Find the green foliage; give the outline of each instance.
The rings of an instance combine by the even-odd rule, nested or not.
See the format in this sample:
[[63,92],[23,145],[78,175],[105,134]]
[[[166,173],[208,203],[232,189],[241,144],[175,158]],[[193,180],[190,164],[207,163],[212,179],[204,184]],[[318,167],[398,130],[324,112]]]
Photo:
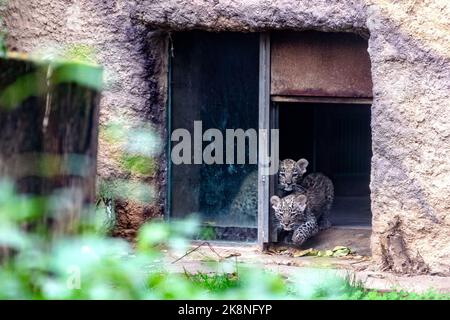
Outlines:
[[51,66],[53,70],[52,75],[49,80],[54,85],[65,83],[75,83],[82,86],[96,90],[101,91],[103,82],[102,77],[102,69],[97,66],[86,64],[82,62],[76,61],[60,62],[54,63]]
[[[334,279],[340,282],[340,287],[335,284],[330,286],[317,286],[313,292],[308,298],[311,299],[325,299],[360,300],[450,300],[450,295],[442,294],[432,291],[428,291],[424,293],[414,293],[402,291],[380,292],[380,291],[364,289],[361,284],[353,284],[347,280],[339,279]],[[222,293],[228,290],[238,289],[243,286],[242,280],[236,273],[230,274],[206,274],[202,273],[194,274],[190,274],[186,273],[186,277],[195,284],[207,290],[212,293]],[[278,291],[284,294],[286,298],[298,298],[299,294],[293,288],[293,284],[284,279],[279,278],[273,281],[274,286],[272,290]],[[336,287],[338,290],[336,293]]]
[[[106,237],[103,233],[101,212],[91,212],[80,220],[81,232],[74,235],[49,236],[52,228],[40,228],[38,223],[43,217],[42,213],[55,199],[18,195],[10,181],[2,180],[0,184],[0,262],[0,299],[223,299],[446,299],[450,297],[431,292],[422,295],[402,292],[383,293],[364,290],[360,284],[352,284],[350,280],[337,277],[325,270],[300,270],[297,275],[287,279],[268,271],[230,261],[215,264],[217,272],[212,274],[195,274],[171,272],[171,264],[163,252],[167,249],[181,256],[190,248],[188,239],[199,232],[199,223],[195,218],[169,223],[146,223],[139,232],[135,249],[123,239]],[[63,192],[54,195],[59,202],[64,203]],[[29,227],[23,229],[25,222]]]
[[135,123],[135,126],[131,128],[127,127],[125,119],[118,117],[118,120],[111,121],[100,127],[100,138],[114,146],[113,148],[122,151],[114,155],[124,173],[128,175],[128,179],[99,179],[97,185],[97,202],[100,208],[106,213],[109,229],[113,229],[116,221],[115,210],[115,205],[117,200],[133,201],[144,205],[152,202],[155,194],[155,187],[150,183],[142,182],[142,177],[154,176],[157,168],[153,155],[157,153],[159,141],[158,135],[153,128],[143,123]]
[[101,130],[100,133],[105,139],[108,143],[123,143],[126,138],[127,131],[125,127],[124,126],[125,124],[119,121],[115,121],[117,122],[110,122],[103,126],[101,126]]
[[107,124],[101,127],[101,136],[109,143],[121,146],[126,151],[128,155],[139,155],[148,157],[152,157],[160,153],[163,144],[157,131],[152,126],[147,123],[142,122],[136,123],[131,127],[126,122],[133,122],[119,116],[117,120],[111,121]]
[[153,201],[155,192],[153,186],[149,184],[137,181],[133,181],[125,179],[117,179],[113,180],[102,180],[100,183],[99,197],[102,198],[115,200],[118,199],[126,199],[145,204],[146,203],[150,203]]
[[[2,30],[0,30],[0,57],[2,57],[6,56],[7,50],[5,38],[6,32]],[[0,27],[1,25],[1,19],[0,21]]]
[[66,46],[60,55],[60,60],[70,61],[75,62],[89,64],[98,64],[96,56],[96,52],[93,47],[83,44],[73,44],[75,45]]
[[216,233],[213,227],[209,226],[205,226],[201,228],[199,234],[199,239],[208,240],[212,240],[216,238]]
[[[36,68],[32,71],[17,78],[15,82],[4,88],[0,95],[0,107],[8,110],[12,110],[29,98],[43,96],[54,86],[71,83],[86,87],[94,90],[101,91],[103,84],[103,70],[99,66],[87,63],[82,59],[76,59],[74,60],[62,60],[40,61],[34,61]],[[0,52],[4,42],[0,31]],[[0,56],[7,56],[4,54]]]
[[154,162],[153,158],[148,157],[140,155],[124,154],[121,162],[124,168],[129,172],[136,175],[143,176],[152,176],[155,172],[156,166]]
[[210,275],[202,273],[192,274],[192,275],[186,272],[185,274],[189,281],[190,281],[195,285],[206,290],[211,293],[222,293],[226,291],[226,290],[239,288],[242,284],[239,278],[236,273],[230,274],[214,274]]
[[42,78],[38,73],[31,73],[20,77],[12,84],[4,89],[0,94],[0,106],[7,110],[10,110],[15,108],[28,98],[38,96],[43,94],[44,90]]
[[438,293],[432,290],[422,293],[417,293],[401,291],[381,292],[377,291],[360,289],[356,289],[352,288],[351,293],[344,294],[343,298],[351,300],[450,300],[450,295]]
[[[3,19],[0,15],[0,57],[2,57],[6,56],[7,49],[6,44],[6,39],[7,31],[5,27],[4,26]],[[1,0],[0,1],[0,10],[4,9],[6,2],[7,1]]]
[[[46,237],[35,228],[29,228],[26,233],[17,222],[30,221],[34,198],[17,195],[9,182],[3,181],[0,190],[0,215],[2,219],[2,225],[7,227],[1,231],[0,246],[8,249],[8,254],[2,256],[2,268],[0,269],[1,299],[165,299],[226,297],[232,293],[223,283],[225,278],[210,281],[204,277],[201,285],[199,276],[192,279],[181,273],[169,273],[160,247],[168,248],[175,252],[185,252],[189,244],[185,239],[197,232],[198,222],[194,219],[183,221],[175,221],[171,224],[157,223],[147,224],[140,230],[135,250],[123,239],[108,238],[99,233],[97,228],[83,228],[84,232],[76,236]],[[236,294],[244,298],[251,298],[253,294],[252,290],[246,290],[265,280],[254,276],[254,271],[250,278],[244,271],[240,276],[240,282],[249,284],[239,289]],[[264,286],[268,289],[275,287],[270,277]],[[19,211],[25,213],[16,215],[9,210]],[[266,297],[271,297],[273,293],[264,291]],[[94,221],[81,221],[84,226]],[[218,284],[221,289],[216,291]]]
[[100,137],[109,144],[119,147],[123,152],[115,157],[123,170],[127,173],[137,177],[145,177],[154,176],[157,169],[157,164],[155,163],[154,156],[160,153],[162,145],[158,133],[150,125],[143,123],[136,123],[131,127],[127,127],[126,120],[119,117],[119,119],[108,123],[100,127]]

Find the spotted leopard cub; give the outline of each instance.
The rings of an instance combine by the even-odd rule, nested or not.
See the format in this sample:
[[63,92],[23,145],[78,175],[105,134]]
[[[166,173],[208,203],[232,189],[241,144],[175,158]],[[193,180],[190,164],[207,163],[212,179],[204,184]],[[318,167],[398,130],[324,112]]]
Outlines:
[[309,162],[305,159],[301,159],[297,162],[291,159],[286,159],[281,161],[278,179],[278,186],[280,191],[280,195],[283,196],[293,193],[297,193],[305,195],[308,198],[306,210],[315,216],[318,222],[320,230],[324,230],[330,227],[331,224],[328,218],[334,199],[334,187],[332,181],[328,177],[321,173],[310,173],[304,177]]
[[286,159],[280,162],[278,176],[278,187],[281,192],[281,196],[284,196],[296,191],[297,191],[301,188],[301,184],[302,178],[306,171],[308,165],[308,161],[305,159],[301,159],[297,162],[291,159]]
[[316,217],[321,231],[331,227],[331,223],[329,219],[329,216],[334,199],[334,187],[332,181],[326,176],[321,173],[310,173],[301,181],[301,188],[298,192],[306,195],[308,199],[308,203],[307,210]]
[[256,224],[257,216],[258,194],[258,171],[256,170],[247,175],[247,176],[242,183],[238,192],[237,193],[230,206],[230,214],[233,221],[239,226],[252,226]]
[[307,210],[307,196],[298,193],[294,193],[281,198],[277,196],[272,196],[270,201],[276,217],[282,229],[288,232],[292,232],[291,241],[296,245],[301,245],[308,239],[318,233],[319,227],[315,216]]

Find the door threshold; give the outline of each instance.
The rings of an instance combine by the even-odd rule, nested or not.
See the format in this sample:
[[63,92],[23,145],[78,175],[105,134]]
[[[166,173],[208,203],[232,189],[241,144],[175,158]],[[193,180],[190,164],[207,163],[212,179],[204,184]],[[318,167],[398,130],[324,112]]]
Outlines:
[[253,248],[257,248],[259,244],[255,241],[256,242],[245,242],[231,241],[211,240],[191,240],[190,243],[192,247],[196,247],[199,246],[204,243],[207,243],[214,247],[219,247],[223,248],[228,247],[238,247]]
[[371,230],[372,228],[372,226],[370,225],[332,225],[331,228],[340,229],[356,229],[367,230]]

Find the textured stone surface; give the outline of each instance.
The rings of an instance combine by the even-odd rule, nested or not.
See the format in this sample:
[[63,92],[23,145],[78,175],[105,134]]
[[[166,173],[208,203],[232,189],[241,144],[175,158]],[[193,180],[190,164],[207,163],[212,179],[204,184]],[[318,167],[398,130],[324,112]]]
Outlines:
[[[103,94],[100,109],[100,121],[102,126],[119,121],[125,122],[126,129],[140,127],[142,123],[152,124],[157,133],[164,139],[165,133],[165,108],[164,81],[160,80],[165,73],[164,61],[159,53],[164,45],[164,38],[158,36],[158,32],[150,32],[142,26],[133,22],[130,15],[133,10],[133,1],[50,0],[11,0],[4,15],[8,31],[8,49],[48,55],[52,51],[47,48],[59,49],[62,45],[83,44],[95,49],[97,61],[105,67],[107,87]],[[118,205],[117,212],[119,213],[117,234],[131,238],[140,224],[148,218],[162,215],[165,200],[164,187],[165,158],[163,153],[157,159],[158,166],[152,175],[136,177],[124,170],[121,161],[122,150],[119,144],[113,144],[106,140],[100,128],[98,175],[104,179],[131,179],[155,186],[157,194],[156,201],[149,204],[136,203],[126,201]]]
[[[165,78],[164,36],[147,30],[154,29],[179,30],[190,29],[248,31],[260,31],[280,29],[335,31],[349,31],[369,36],[369,49],[372,65],[374,99],[372,112],[373,149],[371,190],[373,219],[372,250],[374,259],[380,267],[398,272],[450,274],[450,120],[450,26],[448,21],[450,6],[447,0],[351,1],[224,0],[206,1],[201,0],[91,1],[11,0],[6,22],[10,31],[9,45],[20,50],[30,51],[49,41],[87,43],[98,48],[100,60],[117,76],[118,81],[105,92],[102,104],[101,117],[103,124],[119,115],[127,115],[130,126],[142,120],[152,122],[164,138],[165,118],[164,110]],[[134,227],[147,217],[162,213],[165,181],[164,172],[165,158],[161,155],[160,168],[155,175],[139,179],[158,185],[158,201],[150,207],[152,213],[140,209],[125,214],[124,233],[133,233]],[[120,169],[120,164],[114,156],[118,148],[100,140],[99,174],[104,177],[127,177]]]
[[[374,102],[372,111],[373,151],[371,188],[372,194],[373,228],[372,245],[373,255],[381,264],[391,264],[389,256],[397,256],[392,269],[400,272],[410,269],[426,269],[430,272],[450,274],[450,88],[450,26],[447,19],[450,9],[447,1],[417,1],[414,6],[412,2],[392,4],[381,2],[368,8],[368,28],[370,32],[369,51],[372,61],[372,74],[374,85]],[[394,255],[402,247],[403,253]]]
[[180,0],[176,1],[158,0],[141,0],[137,6],[136,17],[140,20],[154,27],[176,30],[195,29],[203,29],[215,31],[256,31],[274,29],[314,29],[326,31],[356,31],[365,29],[366,16],[362,1],[318,0],[313,2],[307,1],[269,0],[264,1],[256,0],[216,0],[212,1],[198,0]]

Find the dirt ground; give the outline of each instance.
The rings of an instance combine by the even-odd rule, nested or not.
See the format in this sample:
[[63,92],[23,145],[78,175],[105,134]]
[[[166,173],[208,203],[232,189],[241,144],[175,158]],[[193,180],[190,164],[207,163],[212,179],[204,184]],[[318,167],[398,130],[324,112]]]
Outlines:
[[[318,269],[357,281],[367,288],[383,291],[402,290],[419,293],[431,290],[443,293],[450,293],[450,277],[445,277],[428,275],[412,276],[395,275],[391,273],[377,271],[374,266],[374,262],[370,256],[369,240],[370,230],[358,229],[353,230],[334,228],[307,242],[305,248],[314,248],[314,250],[302,250],[283,245],[271,246],[264,253],[254,244],[215,243],[211,244],[204,242],[194,242],[191,247],[192,252],[184,256],[184,252],[165,252],[169,271],[176,272],[186,272],[194,273],[198,272],[209,273],[223,272],[221,262],[228,261],[236,262],[275,272],[289,278],[300,273]],[[317,256],[319,251],[323,254],[328,252],[337,246],[347,247],[351,249],[351,253],[340,257],[326,256]],[[306,254],[315,254],[312,257]]]

